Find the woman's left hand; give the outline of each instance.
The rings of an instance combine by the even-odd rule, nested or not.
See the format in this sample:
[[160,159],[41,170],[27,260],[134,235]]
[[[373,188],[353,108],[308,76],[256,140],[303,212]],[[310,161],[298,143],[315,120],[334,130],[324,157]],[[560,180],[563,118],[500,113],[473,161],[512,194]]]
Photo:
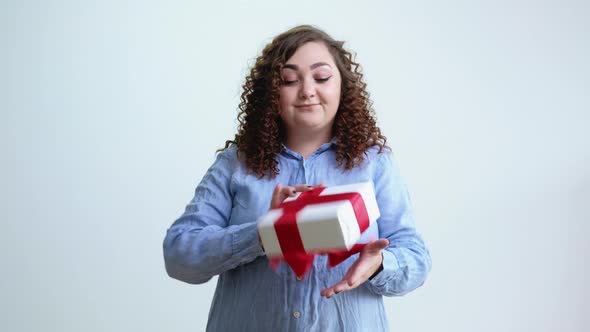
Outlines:
[[367,244],[360,253],[359,257],[351,266],[342,280],[334,285],[321,291],[321,295],[329,298],[334,295],[344,291],[348,291],[357,287],[363,283],[377,271],[381,265],[383,260],[382,251],[389,246],[389,240],[385,239],[380,239]]

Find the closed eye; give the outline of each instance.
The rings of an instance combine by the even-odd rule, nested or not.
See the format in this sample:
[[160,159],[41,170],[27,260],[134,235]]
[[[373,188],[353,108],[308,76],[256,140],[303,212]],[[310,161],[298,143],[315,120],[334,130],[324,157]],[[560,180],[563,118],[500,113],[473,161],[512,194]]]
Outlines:
[[[300,80],[282,80],[282,84],[287,86],[296,84]],[[328,81],[328,80],[332,78],[332,76],[324,78],[316,78],[315,81],[319,83],[324,83]]]

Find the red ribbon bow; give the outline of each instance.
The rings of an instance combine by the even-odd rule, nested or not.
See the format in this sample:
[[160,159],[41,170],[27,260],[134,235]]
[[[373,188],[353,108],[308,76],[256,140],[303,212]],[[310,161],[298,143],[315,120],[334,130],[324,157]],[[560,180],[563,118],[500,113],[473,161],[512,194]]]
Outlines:
[[[283,214],[274,224],[275,231],[283,254],[283,258],[295,273],[297,277],[303,277],[310,269],[314,261],[315,254],[306,252],[298,229],[296,218],[297,213],[307,206],[317,204],[339,201],[350,201],[357,219],[361,234],[368,228],[370,222],[366,207],[360,193],[347,193],[319,196],[326,187],[319,187],[308,191],[303,192],[294,200],[282,203],[277,207],[283,209]],[[329,250],[328,259],[328,267],[334,267],[352,255],[361,251],[365,244],[356,244],[349,250]],[[270,266],[274,270],[282,260],[281,258],[270,258]]]

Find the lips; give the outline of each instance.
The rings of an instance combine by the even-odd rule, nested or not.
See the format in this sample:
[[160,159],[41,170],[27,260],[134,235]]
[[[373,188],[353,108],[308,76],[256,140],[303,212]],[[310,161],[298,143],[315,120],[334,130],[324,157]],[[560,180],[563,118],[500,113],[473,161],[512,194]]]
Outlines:
[[296,108],[302,110],[310,110],[314,108],[314,107],[320,105],[318,104],[305,104],[303,105],[295,105]]

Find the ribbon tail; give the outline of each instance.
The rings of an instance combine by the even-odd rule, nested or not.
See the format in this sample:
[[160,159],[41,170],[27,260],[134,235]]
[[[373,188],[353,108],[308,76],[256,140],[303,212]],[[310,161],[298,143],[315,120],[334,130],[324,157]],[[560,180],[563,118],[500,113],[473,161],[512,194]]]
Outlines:
[[301,253],[299,254],[285,254],[284,259],[291,268],[297,277],[301,278],[305,276],[305,275],[312,267],[315,255],[311,254]]
[[360,252],[367,245],[365,244],[355,244],[351,249],[347,251],[343,251],[333,252],[328,255],[328,266],[331,268],[336,266],[344,261],[353,255]]

